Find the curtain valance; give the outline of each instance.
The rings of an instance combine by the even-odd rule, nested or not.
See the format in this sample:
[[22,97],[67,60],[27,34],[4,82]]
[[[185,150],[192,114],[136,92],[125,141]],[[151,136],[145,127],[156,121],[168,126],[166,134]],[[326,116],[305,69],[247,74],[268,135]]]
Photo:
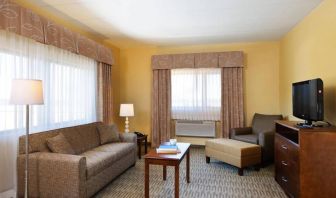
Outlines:
[[35,40],[41,43],[58,47],[96,60],[100,62],[106,63],[112,65],[114,62],[112,51],[108,48],[86,37],[72,31],[64,27],[57,24],[52,21],[37,14],[32,11],[21,6],[9,0],[0,0],[0,28]]
[[243,67],[244,57],[244,53],[241,51],[232,51],[228,52],[220,52],[202,53],[180,54],[156,55],[152,56],[152,70],[163,69],[189,68],[198,68],[221,67]]

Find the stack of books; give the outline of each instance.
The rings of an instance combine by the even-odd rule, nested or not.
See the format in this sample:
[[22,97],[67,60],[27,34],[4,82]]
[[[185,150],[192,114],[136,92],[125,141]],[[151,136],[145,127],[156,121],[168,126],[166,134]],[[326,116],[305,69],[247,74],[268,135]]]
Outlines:
[[156,149],[157,153],[168,154],[175,154],[180,153],[180,151],[176,145],[169,145],[163,144],[165,145],[160,145],[159,148]]

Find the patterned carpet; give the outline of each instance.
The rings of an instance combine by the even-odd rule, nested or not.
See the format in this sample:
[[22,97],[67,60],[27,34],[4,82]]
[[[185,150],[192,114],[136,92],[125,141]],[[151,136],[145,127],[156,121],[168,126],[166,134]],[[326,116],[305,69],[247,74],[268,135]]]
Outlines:
[[[204,148],[191,148],[191,183],[187,184],[185,177],[185,159],[180,165],[180,198],[196,198],[200,197],[204,198],[209,197],[213,198],[234,197],[246,197],[267,198],[286,197],[286,196],[274,179],[274,167],[270,166],[263,168],[258,172],[253,170],[253,168],[244,171],[244,176],[238,176],[237,172],[237,168],[212,159],[210,164],[205,164]],[[110,198],[114,197],[121,198],[135,198],[144,197],[144,160],[142,159],[137,161],[136,166],[131,168],[124,173],[95,195],[96,198]],[[174,171],[173,167],[167,167],[167,181],[162,181],[162,166],[154,166],[150,165],[150,197],[170,198],[174,198]]]

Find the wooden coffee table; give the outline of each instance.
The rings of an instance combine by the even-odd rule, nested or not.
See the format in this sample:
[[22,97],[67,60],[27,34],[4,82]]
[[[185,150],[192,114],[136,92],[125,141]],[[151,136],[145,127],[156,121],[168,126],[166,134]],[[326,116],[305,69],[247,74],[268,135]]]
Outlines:
[[189,153],[190,144],[188,143],[177,143],[178,148],[180,149],[181,153],[175,154],[160,154],[156,153],[156,149],[151,150],[144,158],[145,158],[145,198],[149,198],[149,166],[150,164],[155,165],[163,165],[163,180],[166,180],[167,171],[166,166],[174,166],[175,168],[175,198],[179,198],[179,166],[185,155],[187,155],[186,166],[186,177],[187,183],[190,183],[190,151]]

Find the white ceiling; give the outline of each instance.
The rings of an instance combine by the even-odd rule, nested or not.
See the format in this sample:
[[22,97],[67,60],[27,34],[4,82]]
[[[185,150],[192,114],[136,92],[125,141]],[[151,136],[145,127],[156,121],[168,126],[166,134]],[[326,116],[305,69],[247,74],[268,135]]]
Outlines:
[[79,25],[88,31],[98,35],[115,45],[122,48],[132,47],[144,44],[164,46],[167,45],[186,45],[235,42],[246,42],[274,40],[279,39],[314,9],[323,0],[28,0],[31,2],[47,10]]

